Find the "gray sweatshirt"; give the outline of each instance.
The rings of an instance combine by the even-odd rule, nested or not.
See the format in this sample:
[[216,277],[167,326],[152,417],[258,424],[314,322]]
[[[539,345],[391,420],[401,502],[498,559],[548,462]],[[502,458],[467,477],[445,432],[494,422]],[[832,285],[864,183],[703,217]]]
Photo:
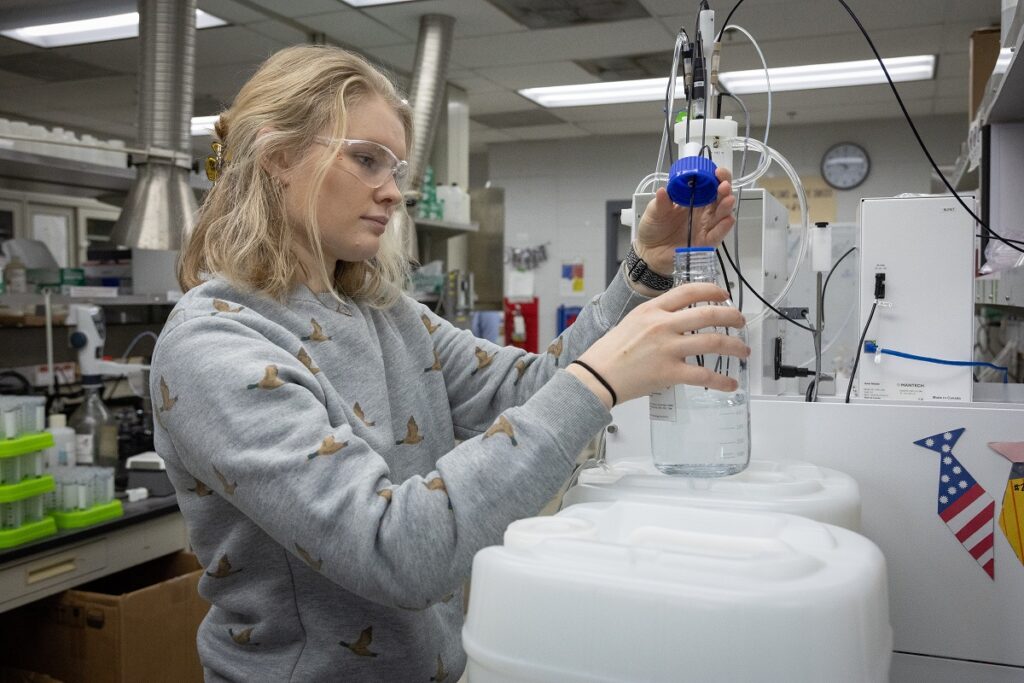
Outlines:
[[151,375],[158,452],[166,461],[192,545],[205,570],[198,590],[213,605],[199,631],[198,646],[208,681],[457,681],[466,663],[459,636],[463,620],[461,588],[478,549],[500,543],[508,523],[537,513],[564,483],[580,450],[611,418],[598,399],[564,368],[642,299],[618,275],[605,293],[588,303],[574,325],[540,355],[491,344],[454,327],[408,297],[385,311],[297,288],[285,305],[214,279],[188,292],[171,313],[154,352]]

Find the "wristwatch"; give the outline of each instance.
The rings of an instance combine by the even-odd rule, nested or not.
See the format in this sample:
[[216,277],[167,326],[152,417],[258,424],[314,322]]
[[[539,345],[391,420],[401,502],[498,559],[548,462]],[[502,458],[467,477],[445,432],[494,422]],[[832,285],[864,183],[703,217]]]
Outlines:
[[653,290],[666,291],[672,288],[674,283],[672,278],[658,273],[650,269],[648,265],[635,251],[632,245],[625,259],[626,271],[630,280],[643,285]]

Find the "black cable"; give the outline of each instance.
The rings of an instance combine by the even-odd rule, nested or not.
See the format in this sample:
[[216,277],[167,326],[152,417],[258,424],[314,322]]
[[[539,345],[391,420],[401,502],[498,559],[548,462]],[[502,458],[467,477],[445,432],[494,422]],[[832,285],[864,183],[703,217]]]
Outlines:
[[[945,186],[959,203],[975,221],[994,237],[1016,251],[1024,253],[1024,249],[1016,246],[1020,241],[1005,238],[996,232],[972,210],[966,204],[941,171],[924,142],[915,125],[886,67],[882,58],[869,34],[855,13],[844,0],[837,0],[850,16],[864,37],[880,66],[906,120],[918,143],[934,170]],[[728,25],[733,14],[745,0],[738,0],[729,13],[719,32],[717,41],[721,41],[722,33]]]
[[821,298],[822,304],[822,312],[821,317],[822,323],[824,323],[825,317],[825,306],[824,308],[825,295],[829,281],[832,276],[844,259],[857,249],[857,246],[852,247],[839,258],[830,270],[824,282],[822,289],[822,294]]
[[744,0],[738,0],[735,5],[731,9],[726,17],[725,22],[721,25],[722,27],[719,32],[715,42],[720,42],[725,29],[728,25],[733,15],[739,6],[743,4]]
[[[1024,241],[1020,240],[1016,240],[1008,238],[1004,238],[1004,242],[1024,245]],[[979,234],[974,235],[979,238],[984,238],[987,236]]]
[[737,274],[740,280],[754,295],[759,300],[766,306],[780,317],[801,328],[813,334],[815,332],[814,328],[805,325],[785,315],[762,297],[742,275],[733,260],[727,248],[723,243],[720,248],[724,251],[726,257],[733,269]]
[[813,391],[817,381],[817,378],[811,380],[808,384],[807,390],[805,394],[805,402],[813,402]]
[[877,299],[872,306],[867,322],[864,327],[858,344],[856,350],[854,364],[851,373],[845,398],[845,403],[849,404],[853,384],[861,355],[862,355],[864,343],[869,327],[878,304]]
[[946,187],[974,220],[999,241],[1024,254],[1024,250],[1014,244],[994,231],[977,215],[967,205],[945,177],[926,146],[917,129],[894,83],[891,78],[883,60],[868,33],[857,16],[844,0],[837,0],[851,17],[865,38],[881,67],[891,89],[919,145],[935,171]]
[[716,250],[716,254],[726,287],[730,300],[732,300],[732,291],[729,279],[726,275],[726,271],[720,250]]

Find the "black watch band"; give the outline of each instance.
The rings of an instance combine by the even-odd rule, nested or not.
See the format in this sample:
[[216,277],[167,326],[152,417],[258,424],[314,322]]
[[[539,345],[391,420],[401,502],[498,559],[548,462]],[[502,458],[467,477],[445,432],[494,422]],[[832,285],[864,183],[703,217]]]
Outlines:
[[631,247],[625,258],[626,270],[628,276],[631,281],[641,284],[653,290],[662,291],[666,291],[672,288],[674,284],[673,279],[658,273],[650,269],[647,263],[639,257],[635,250]]

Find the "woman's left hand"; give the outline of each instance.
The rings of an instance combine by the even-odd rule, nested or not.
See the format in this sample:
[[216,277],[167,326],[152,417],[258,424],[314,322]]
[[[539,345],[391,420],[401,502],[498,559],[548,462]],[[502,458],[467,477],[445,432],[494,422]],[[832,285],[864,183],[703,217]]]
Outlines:
[[[667,276],[674,271],[674,254],[677,247],[688,245],[689,218],[689,208],[676,205],[668,196],[665,188],[659,188],[641,218],[634,247],[637,253],[648,265],[650,269]],[[719,183],[716,201],[706,206],[694,209],[692,232],[689,241],[690,246],[718,246],[736,222],[732,214],[735,204],[731,186],[731,172],[724,168],[718,168],[716,173]]]

